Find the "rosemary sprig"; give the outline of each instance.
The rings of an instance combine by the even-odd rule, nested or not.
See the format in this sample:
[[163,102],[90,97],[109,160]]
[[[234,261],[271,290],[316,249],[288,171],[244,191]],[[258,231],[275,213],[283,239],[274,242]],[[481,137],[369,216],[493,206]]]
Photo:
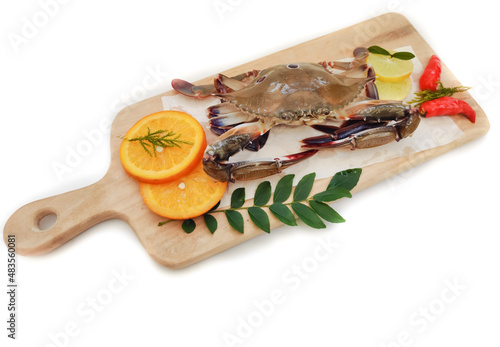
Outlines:
[[148,133],[147,135],[134,138],[130,139],[125,138],[123,139],[131,142],[138,141],[147,153],[151,156],[157,157],[157,147],[167,148],[172,147],[180,147],[180,144],[193,145],[193,142],[185,141],[180,139],[181,134],[176,134],[175,132],[167,130],[159,130],[152,132],[148,126]]
[[[309,197],[316,176],[315,173],[308,174],[301,179],[293,191],[293,174],[287,175],[280,179],[273,194],[270,182],[266,181],[259,184],[255,192],[253,206],[245,206],[245,188],[238,188],[232,193],[230,208],[218,210],[219,204],[203,215],[204,223],[212,234],[218,229],[217,219],[211,214],[218,213],[224,213],[229,225],[238,232],[244,233],[244,218],[239,211],[246,210],[253,224],[265,232],[270,233],[270,222],[267,210],[285,225],[296,226],[297,217],[307,225],[315,229],[327,228],[323,220],[333,223],[341,223],[345,221],[328,203],[344,197],[351,197],[350,191],[356,186],[362,171],[361,169],[353,169],[340,172],[334,175],[327,188],[321,192]],[[187,233],[192,233],[196,227],[196,223],[194,219],[183,220],[182,229]],[[159,227],[173,220],[168,220],[158,224]],[[291,196],[292,200],[288,201]]]
[[427,101],[433,100],[441,97],[450,96],[454,95],[455,93],[464,92],[470,89],[471,87],[460,86],[448,88],[443,86],[442,82],[438,82],[438,86],[435,92],[429,89],[421,91],[415,93],[415,97],[408,103],[414,105],[414,107],[418,107],[422,104]]

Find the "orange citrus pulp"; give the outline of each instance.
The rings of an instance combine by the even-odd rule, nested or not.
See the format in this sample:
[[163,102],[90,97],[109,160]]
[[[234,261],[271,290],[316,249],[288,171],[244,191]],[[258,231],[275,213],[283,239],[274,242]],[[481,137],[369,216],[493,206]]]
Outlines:
[[202,215],[207,212],[220,201],[225,192],[227,186],[227,182],[219,182],[215,181],[203,171],[203,166],[200,161],[197,166],[188,174],[178,179],[161,184],[155,184],[141,183],[140,188],[143,199],[147,206],[155,213],[161,216],[172,219],[189,219]]
[[[121,145],[120,152],[120,158],[125,171],[134,178],[142,182],[153,183],[162,183],[180,178],[195,168],[201,161],[206,145],[206,138],[204,130],[197,120],[184,112],[174,111],[163,111],[146,116],[135,124],[127,133]],[[148,135],[148,129],[152,132],[162,130],[175,132],[174,137],[180,134],[179,140],[191,143],[190,144],[182,143],[177,147],[154,147],[146,142],[146,147],[152,155],[148,154],[139,141],[127,141]]]

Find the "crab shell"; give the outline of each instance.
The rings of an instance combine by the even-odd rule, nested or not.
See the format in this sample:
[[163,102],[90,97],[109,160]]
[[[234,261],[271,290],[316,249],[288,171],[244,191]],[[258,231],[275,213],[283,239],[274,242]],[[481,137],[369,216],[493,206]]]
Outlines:
[[[366,85],[375,78],[366,76],[361,78],[332,73],[321,64],[307,63],[277,65],[263,70],[255,77],[251,83],[241,89],[216,95],[232,104],[238,109],[269,123],[294,125],[307,124],[315,124],[323,121],[328,118],[339,118],[339,112],[361,95]],[[367,69],[365,64],[361,69]]]

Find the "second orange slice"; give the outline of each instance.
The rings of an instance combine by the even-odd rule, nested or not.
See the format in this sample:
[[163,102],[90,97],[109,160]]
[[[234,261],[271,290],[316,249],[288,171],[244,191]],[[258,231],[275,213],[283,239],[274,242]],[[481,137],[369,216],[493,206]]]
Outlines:
[[141,183],[140,187],[141,193],[145,203],[152,211],[161,216],[172,219],[189,219],[202,215],[211,209],[221,199],[225,192],[227,186],[227,182],[219,182],[215,181],[203,171],[203,165],[201,162],[188,174],[178,179],[162,184],[153,184]]
[[[195,168],[201,161],[206,145],[206,138],[204,130],[197,120],[184,112],[174,111],[162,111],[145,117],[136,123],[125,136],[120,149],[120,159],[125,170],[129,175],[142,182],[151,183],[162,183],[176,179],[185,175]],[[165,136],[169,131],[173,135],[166,137],[170,140],[175,139],[176,145],[162,147],[151,143],[146,140],[142,141],[137,140],[159,131],[158,136]]]

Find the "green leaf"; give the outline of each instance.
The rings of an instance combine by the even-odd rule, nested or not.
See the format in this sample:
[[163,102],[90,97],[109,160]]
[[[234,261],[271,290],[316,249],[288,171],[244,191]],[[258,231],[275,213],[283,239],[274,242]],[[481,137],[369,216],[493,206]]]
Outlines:
[[281,203],[286,201],[290,196],[293,186],[293,180],[295,176],[294,174],[288,174],[281,178],[277,184],[274,194],[273,198],[273,202],[276,203]]
[[204,220],[205,224],[212,235],[216,231],[218,227],[218,223],[216,218],[213,216],[209,214],[205,214],[204,216]]
[[213,211],[217,209],[219,207],[220,203],[220,202],[221,201],[217,202],[218,203],[214,205],[209,211]]
[[228,222],[232,228],[243,234],[244,232],[244,220],[240,212],[231,210],[226,210],[225,213]]
[[258,227],[264,231],[268,233],[270,233],[270,223],[269,218],[267,214],[262,208],[258,207],[250,207],[248,210],[249,215],[253,223]]
[[319,229],[327,227],[322,220],[318,216],[310,207],[300,203],[294,202],[291,205],[293,210],[302,221],[307,225],[313,228]]
[[416,57],[415,56],[413,53],[409,52],[397,52],[393,54],[392,53],[392,57],[397,59],[404,60],[410,60]]
[[307,199],[311,191],[314,181],[316,174],[314,173],[310,173],[302,178],[297,185],[295,189],[293,197],[293,201],[303,201]]
[[184,220],[182,224],[182,228],[185,232],[189,234],[194,231],[196,227],[196,223],[195,222],[193,219],[186,219],[188,220]]
[[328,205],[324,203],[313,200],[310,200],[309,203],[310,207],[322,218],[332,223],[341,223],[345,222],[345,219],[332,208]]
[[356,186],[359,180],[362,170],[361,168],[352,169],[346,170],[336,173],[330,181],[327,189],[334,187],[339,187],[344,188],[350,191]]
[[254,199],[254,205],[257,206],[263,206],[267,204],[270,199],[272,191],[271,189],[271,185],[269,181],[265,181],[261,183],[260,183],[257,188],[255,192]]
[[290,226],[295,226],[297,225],[295,216],[293,214],[288,207],[284,205],[281,203],[273,203],[269,208],[272,214],[279,220],[283,223]]
[[369,52],[375,54],[388,55],[388,56],[392,55],[388,51],[384,49],[379,46],[370,46],[368,49]]
[[314,195],[313,199],[320,202],[331,202],[339,199],[345,197],[351,198],[352,196],[349,190],[346,189],[341,187],[336,187],[334,186],[324,191]]
[[245,202],[245,188],[242,187],[235,190],[234,190],[231,196],[231,208],[240,208]]

